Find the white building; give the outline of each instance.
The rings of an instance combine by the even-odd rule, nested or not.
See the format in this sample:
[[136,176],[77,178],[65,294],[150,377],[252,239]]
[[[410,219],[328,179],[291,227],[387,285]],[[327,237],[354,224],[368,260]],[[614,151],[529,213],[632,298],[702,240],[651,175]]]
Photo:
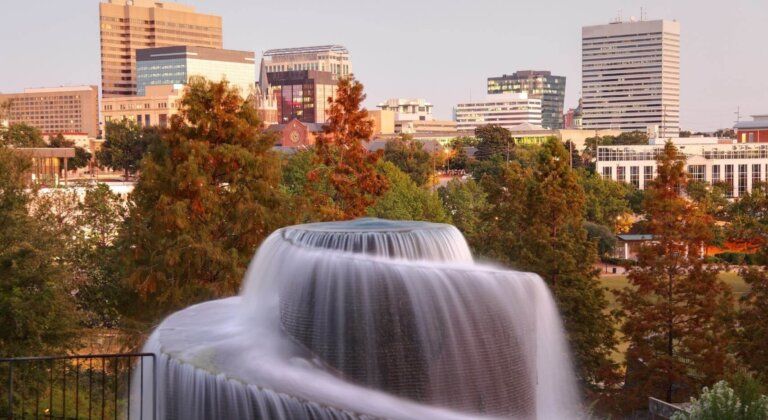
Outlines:
[[528,123],[540,127],[542,123],[542,100],[529,98],[526,93],[504,93],[488,95],[484,100],[458,104],[454,110],[454,117],[459,131],[471,131],[480,126],[494,124],[510,129],[523,123]]
[[700,138],[691,138],[685,139],[674,138],[670,139],[659,139],[647,145],[615,146],[599,146],[597,152],[596,172],[605,178],[631,183],[640,189],[645,189],[647,185],[656,175],[656,158],[663,149],[665,140],[671,140],[687,158],[687,170],[691,179],[712,184],[724,183],[728,186],[727,193],[728,197],[737,197],[745,192],[751,192],[753,185],[759,181],[765,182],[768,171],[768,143],[734,143],[732,139]]
[[432,113],[433,105],[424,99],[400,98],[391,98],[378,104],[378,108],[385,111],[393,111],[395,116],[395,122],[410,121],[431,121],[434,119]]
[[274,49],[268,50],[263,53],[262,65],[266,74],[278,72],[302,70],[309,70],[329,72],[339,77],[349,76],[352,72],[352,65],[350,59],[349,51],[345,47],[338,45],[326,45],[320,46]]
[[603,25],[582,27],[582,123],[584,129],[619,129],[623,131],[659,131],[662,137],[675,137],[679,132],[680,62],[680,26],[678,22],[664,20],[634,21],[619,22]]

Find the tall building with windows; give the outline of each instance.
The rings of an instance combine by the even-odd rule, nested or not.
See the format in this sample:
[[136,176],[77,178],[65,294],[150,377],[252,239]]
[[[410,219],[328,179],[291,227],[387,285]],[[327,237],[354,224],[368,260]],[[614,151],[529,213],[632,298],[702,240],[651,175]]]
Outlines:
[[269,73],[268,78],[268,93],[277,100],[278,123],[287,123],[293,119],[297,119],[303,123],[325,123],[327,119],[327,112],[329,108],[329,98],[335,98],[338,80],[338,75],[326,71],[304,70],[294,70]]
[[[325,45],[321,46],[275,49],[268,50],[263,53],[262,65],[263,69],[262,74],[270,74],[278,72],[295,71],[314,71],[329,72],[338,78],[352,75],[352,66],[349,52],[345,47],[338,45]],[[261,84],[265,82],[262,77]]]
[[102,78],[102,97],[135,95],[137,87],[135,69],[136,49],[181,45],[219,48],[223,46],[221,17],[197,13],[193,7],[180,4],[150,0],[106,0],[99,4]]
[[102,99],[102,116],[106,132],[108,122],[118,122],[124,119],[131,121],[142,127],[158,126],[163,127],[168,127],[172,116],[179,112],[179,102],[184,92],[184,85],[163,85],[147,86],[143,96],[123,96]]
[[583,129],[619,129],[623,131],[642,131],[658,132],[660,137],[676,137],[679,131],[680,69],[680,24],[673,20],[615,22],[605,25],[582,27],[582,71]]
[[454,110],[454,119],[456,123],[456,129],[460,131],[471,131],[482,125],[497,125],[510,129],[525,123],[541,128],[542,118],[542,100],[531,98],[525,93],[505,93],[501,94],[488,95],[486,99],[458,104]]
[[6,117],[8,124],[23,123],[36,127],[45,135],[67,134],[84,135],[96,138],[99,134],[98,86],[74,86],[47,88],[25,89],[22,93],[0,94],[0,104],[8,103],[9,107]]
[[384,111],[391,111],[395,113],[395,121],[431,121],[434,119],[432,113],[433,105],[424,99],[398,98],[392,98],[378,104],[377,107]]
[[231,85],[238,87],[243,97],[246,98],[254,92],[256,79],[255,56],[254,52],[239,51],[205,47],[183,46],[171,46],[136,50],[136,69],[137,95],[144,96],[146,86],[161,85],[186,84],[191,76],[202,76],[209,80],[218,81],[225,79],[229,81]]
[[514,93],[526,93],[529,98],[542,99],[542,126],[547,129],[558,129],[563,128],[563,114],[566,80],[565,76],[556,76],[547,71],[539,71],[528,70],[515,72],[511,75],[504,75],[497,77],[491,77],[487,79],[487,94]]

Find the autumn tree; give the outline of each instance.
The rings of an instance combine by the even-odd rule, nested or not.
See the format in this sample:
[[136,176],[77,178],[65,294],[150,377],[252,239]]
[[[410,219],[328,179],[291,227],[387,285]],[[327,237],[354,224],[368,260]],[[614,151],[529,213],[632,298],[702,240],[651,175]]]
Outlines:
[[493,159],[494,157],[509,160],[514,150],[515,143],[509,130],[498,125],[484,125],[476,128],[475,135],[478,141],[475,157],[480,160],[484,160]]
[[616,293],[618,301],[621,305],[622,331],[629,345],[626,355],[627,370],[626,389],[628,400],[627,408],[639,408],[646,405],[649,396],[672,402],[680,402],[704,385],[710,385],[723,377],[729,366],[728,348],[730,327],[727,323],[732,305],[729,288],[718,278],[719,266],[704,264],[703,252],[706,245],[711,241],[713,220],[697,203],[686,198],[684,194],[688,181],[685,169],[685,156],[669,141],[657,159],[658,174],[647,190],[643,206],[647,232],[653,235],[653,241],[642,246],[638,254],[637,265],[628,273],[629,287]]
[[748,291],[740,300],[740,305],[738,313],[738,327],[736,331],[736,346],[737,352],[743,364],[758,374],[763,381],[768,383],[768,274],[763,267],[745,267],[740,274],[749,287]]
[[142,162],[140,175],[131,199],[125,235],[120,239],[126,243],[128,280],[143,299],[139,315],[151,317],[198,301],[236,293],[248,263],[260,242],[276,228],[292,221],[283,207],[284,195],[280,188],[280,159],[272,149],[274,137],[263,132],[255,109],[226,81],[215,83],[196,77],[191,79],[180,103],[179,114],[172,117],[170,129],[150,149]]
[[363,85],[352,77],[340,79],[335,98],[329,100],[328,118],[323,131],[318,137],[315,147],[318,167],[309,173],[310,185],[327,183],[330,187],[330,191],[318,191],[314,189],[309,190],[314,205],[318,212],[318,218],[324,220],[339,220],[355,218],[366,214],[367,208],[386,192],[387,186],[386,178],[375,168],[381,154],[368,152],[362,143],[369,140],[372,134],[372,121],[369,117],[367,110],[360,108],[364,100]]
[[503,262],[515,268],[536,273],[550,286],[562,315],[575,358],[578,377],[594,398],[599,393],[606,392],[614,382],[614,366],[610,356],[616,344],[612,320],[608,313],[608,302],[597,280],[598,271],[592,266],[597,260],[595,244],[588,238],[584,225],[584,192],[569,165],[567,152],[559,140],[552,138],[534,152],[531,161],[524,165],[518,162],[503,163],[498,176],[485,175],[480,182],[487,195],[488,204],[481,215],[482,233],[475,246],[481,255]]

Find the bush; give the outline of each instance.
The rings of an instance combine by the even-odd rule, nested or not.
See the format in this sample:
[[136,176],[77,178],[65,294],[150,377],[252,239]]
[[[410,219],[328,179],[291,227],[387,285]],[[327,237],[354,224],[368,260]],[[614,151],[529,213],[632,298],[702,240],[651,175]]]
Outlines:
[[759,393],[759,384],[753,379],[749,377],[736,378],[734,389],[730,387],[727,382],[721,381],[715,384],[711,389],[704,387],[699,399],[692,398],[690,409],[686,412],[679,412],[672,416],[671,420],[760,420],[768,418],[768,397]]
[[735,252],[723,252],[715,255],[715,257],[722,262],[733,265],[761,265],[763,262],[761,257],[757,254],[750,254]]

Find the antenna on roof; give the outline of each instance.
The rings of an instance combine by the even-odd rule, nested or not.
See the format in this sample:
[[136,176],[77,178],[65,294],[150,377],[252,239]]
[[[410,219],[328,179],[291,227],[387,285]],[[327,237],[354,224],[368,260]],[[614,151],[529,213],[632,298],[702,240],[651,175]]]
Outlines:
[[643,6],[641,6],[640,9],[640,21],[644,21],[645,19],[645,11]]
[[735,113],[736,117],[736,123],[739,123],[740,121],[740,106],[737,106],[737,109]]

